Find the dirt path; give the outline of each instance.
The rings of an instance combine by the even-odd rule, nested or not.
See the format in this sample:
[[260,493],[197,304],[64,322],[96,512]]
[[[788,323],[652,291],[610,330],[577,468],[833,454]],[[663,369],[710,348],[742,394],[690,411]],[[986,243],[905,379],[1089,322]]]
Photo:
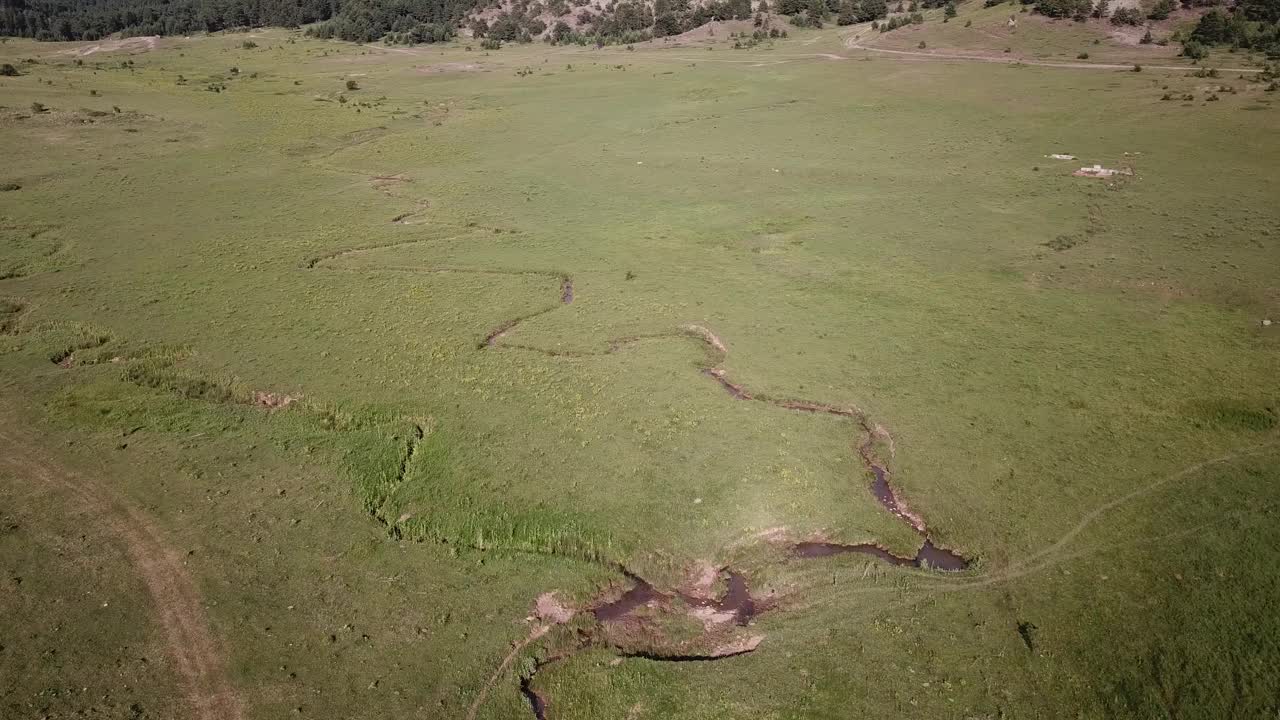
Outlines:
[[478,712],[489,692],[497,683],[520,651],[547,633],[551,625],[536,625],[526,637],[514,645],[510,651],[504,658],[483,687],[470,707],[466,715],[466,720],[475,720]]
[[1110,512],[1152,493],[1167,485],[1185,480],[1204,470],[1274,449],[1280,441],[1273,441],[1236,450],[1192,464],[1097,506],[1081,517],[1079,521],[1048,546],[1022,559],[1003,572],[995,573],[983,578],[959,583],[962,589],[979,588],[995,583],[1014,579],[1037,572],[1057,563],[1059,559],[1072,559],[1080,557],[1080,553],[1063,556],[1062,551],[1088,528]]
[[135,570],[143,581],[153,601],[162,632],[166,653],[173,662],[194,720],[244,720],[243,702],[229,682],[224,654],[208,623],[197,587],[176,551],[168,546],[159,528],[143,513],[129,505],[111,489],[96,479],[82,476],[60,465],[51,457],[39,451],[36,438],[26,433],[12,430],[9,416],[0,416],[7,426],[0,426],[0,467],[25,481],[38,483],[71,496],[103,532],[113,537],[124,546]]
[[[873,47],[860,44],[857,36],[847,36],[844,41],[846,49],[934,60],[953,60],[1011,65],[1015,64],[1042,67],[1066,69],[1115,70],[1132,70],[1134,63],[1124,64],[1077,62],[1062,62],[1029,60],[1006,56],[974,55],[920,51],[898,50]],[[1149,65],[1140,63],[1145,70],[1161,70],[1191,72],[1195,68],[1187,66]],[[1219,68],[1219,72],[1248,73],[1257,73],[1263,70],[1256,68]]]

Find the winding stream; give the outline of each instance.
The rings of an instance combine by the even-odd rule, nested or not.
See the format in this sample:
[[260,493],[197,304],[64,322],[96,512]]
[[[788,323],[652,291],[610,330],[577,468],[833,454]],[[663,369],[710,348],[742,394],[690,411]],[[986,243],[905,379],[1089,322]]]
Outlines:
[[[788,547],[791,557],[798,559],[824,558],[844,554],[860,554],[896,567],[912,567],[936,571],[961,571],[969,567],[969,561],[958,553],[934,545],[923,519],[911,511],[893,489],[885,462],[875,455],[876,438],[886,439],[892,449],[892,439],[859,408],[788,398],[775,398],[732,381],[723,366],[729,350],[717,335],[703,326],[689,325],[663,333],[621,336],[607,340],[606,349],[594,351],[565,351],[505,342],[504,337],[523,323],[575,302],[574,281],[568,273],[548,270],[513,270],[424,266],[392,269],[428,273],[542,276],[559,281],[559,301],[498,323],[475,345],[480,351],[510,350],[534,352],[551,357],[582,357],[608,355],[641,340],[672,339],[701,342],[709,358],[698,371],[716,382],[737,401],[757,402],[788,411],[830,415],[852,423],[854,438],[866,438],[855,446],[865,469],[872,477],[869,489],[879,505],[907,524],[921,537],[922,545],[913,557],[899,556],[874,543],[844,544],[815,540],[793,542]],[[743,628],[765,609],[751,594],[746,577],[725,567],[726,591],[718,598],[708,598],[679,590],[663,591],[623,567],[622,571],[632,585],[616,599],[589,607],[596,622],[605,625],[631,620],[641,608],[654,607],[666,612],[677,598],[687,606]],[[695,655],[635,653],[628,656],[660,661],[711,661],[752,652],[764,636],[756,636],[720,647],[708,654]],[[587,645],[538,661],[531,672],[521,677],[519,688],[536,720],[546,720],[550,702],[532,686],[538,671],[571,655]],[[321,269],[346,256],[386,250],[428,240],[422,240],[339,251],[308,259],[301,265],[305,269]]]

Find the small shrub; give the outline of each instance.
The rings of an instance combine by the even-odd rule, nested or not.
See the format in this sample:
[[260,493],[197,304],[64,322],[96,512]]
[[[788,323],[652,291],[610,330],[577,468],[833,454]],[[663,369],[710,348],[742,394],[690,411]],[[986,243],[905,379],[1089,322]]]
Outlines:
[[247,50],[254,49],[258,47],[257,43],[252,40],[245,40],[241,45],[242,48]]
[[350,79],[345,81],[345,86],[348,91],[354,91],[360,89],[357,81]]
[[0,76],[13,77],[19,76],[21,74],[15,66],[9,63],[0,64]]
[[927,47],[927,43],[923,40],[919,42],[918,47],[920,49],[924,49]]
[[1166,92],[1161,98],[1162,101],[1170,101],[1174,99],[1172,93],[1170,93]]
[[1090,56],[1088,52],[1080,52],[1076,57],[1081,60],[1087,60]]
[[1063,234],[1044,244],[1054,251],[1061,252],[1070,249],[1074,247],[1082,242],[1082,238],[1078,236],[1068,235]]
[[43,103],[37,102],[32,102],[30,107],[33,113],[39,114],[47,111],[49,109]]
[[1142,72],[1142,66],[1139,64],[1134,64],[1134,65],[1131,71],[1136,73],[1138,72]]
[[0,192],[9,192],[16,191],[21,189],[21,185],[17,183],[10,182],[0,184]]
[[485,50],[497,50],[502,47],[502,43],[500,40],[493,38],[483,38],[480,43],[480,47]]
[[1149,44],[1153,43],[1154,39],[1150,29],[1148,29],[1140,40],[1140,44]]
[[967,20],[964,26],[965,27],[967,28],[972,26],[972,20]]
[[1201,60],[1208,56],[1208,48],[1200,42],[1193,40],[1189,40],[1183,43],[1182,56],[1186,57],[1193,60]]

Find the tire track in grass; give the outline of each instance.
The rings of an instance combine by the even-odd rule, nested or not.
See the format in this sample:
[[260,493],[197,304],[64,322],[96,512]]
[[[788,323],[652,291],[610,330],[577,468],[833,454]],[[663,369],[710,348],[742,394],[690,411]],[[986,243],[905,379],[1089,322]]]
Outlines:
[[194,720],[244,720],[243,700],[229,681],[224,651],[209,625],[197,585],[180,558],[181,554],[168,544],[163,533],[148,516],[130,504],[99,480],[81,475],[57,464],[52,457],[36,451],[37,439],[26,434],[8,430],[16,421],[5,415],[0,430],[0,467],[18,477],[70,495],[100,529],[123,545],[135,571],[143,581],[151,598],[160,627],[166,653],[173,664]]
[[[546,634],[550,629],[551,625],[541,624],[534,627],[526,637],[514,644],[512,648],[503,659],[480,691],[477,697],[470,706],[466,715],[466,720],[475,720],[478,712],[486,699],[488,694],[501,678],[511,664],[522,650]],[[527,695],[533,691],[524,686],[527,681],[522,681],[522,693]],[[534,712],[541,718],[541,713]]]

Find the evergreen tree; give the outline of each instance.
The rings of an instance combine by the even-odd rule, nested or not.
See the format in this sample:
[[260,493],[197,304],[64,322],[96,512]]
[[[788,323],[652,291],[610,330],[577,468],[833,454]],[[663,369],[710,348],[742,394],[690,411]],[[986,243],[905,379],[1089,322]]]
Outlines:
[[887,17],[888,11],[886,0],[862,0],[859,7],[858,22],[866,22],[881,19]]
[[1147,17],[1152,20],[1162,20],[1167,19],[1175,8],[1173,0],[1158,0],[1152,8]]

